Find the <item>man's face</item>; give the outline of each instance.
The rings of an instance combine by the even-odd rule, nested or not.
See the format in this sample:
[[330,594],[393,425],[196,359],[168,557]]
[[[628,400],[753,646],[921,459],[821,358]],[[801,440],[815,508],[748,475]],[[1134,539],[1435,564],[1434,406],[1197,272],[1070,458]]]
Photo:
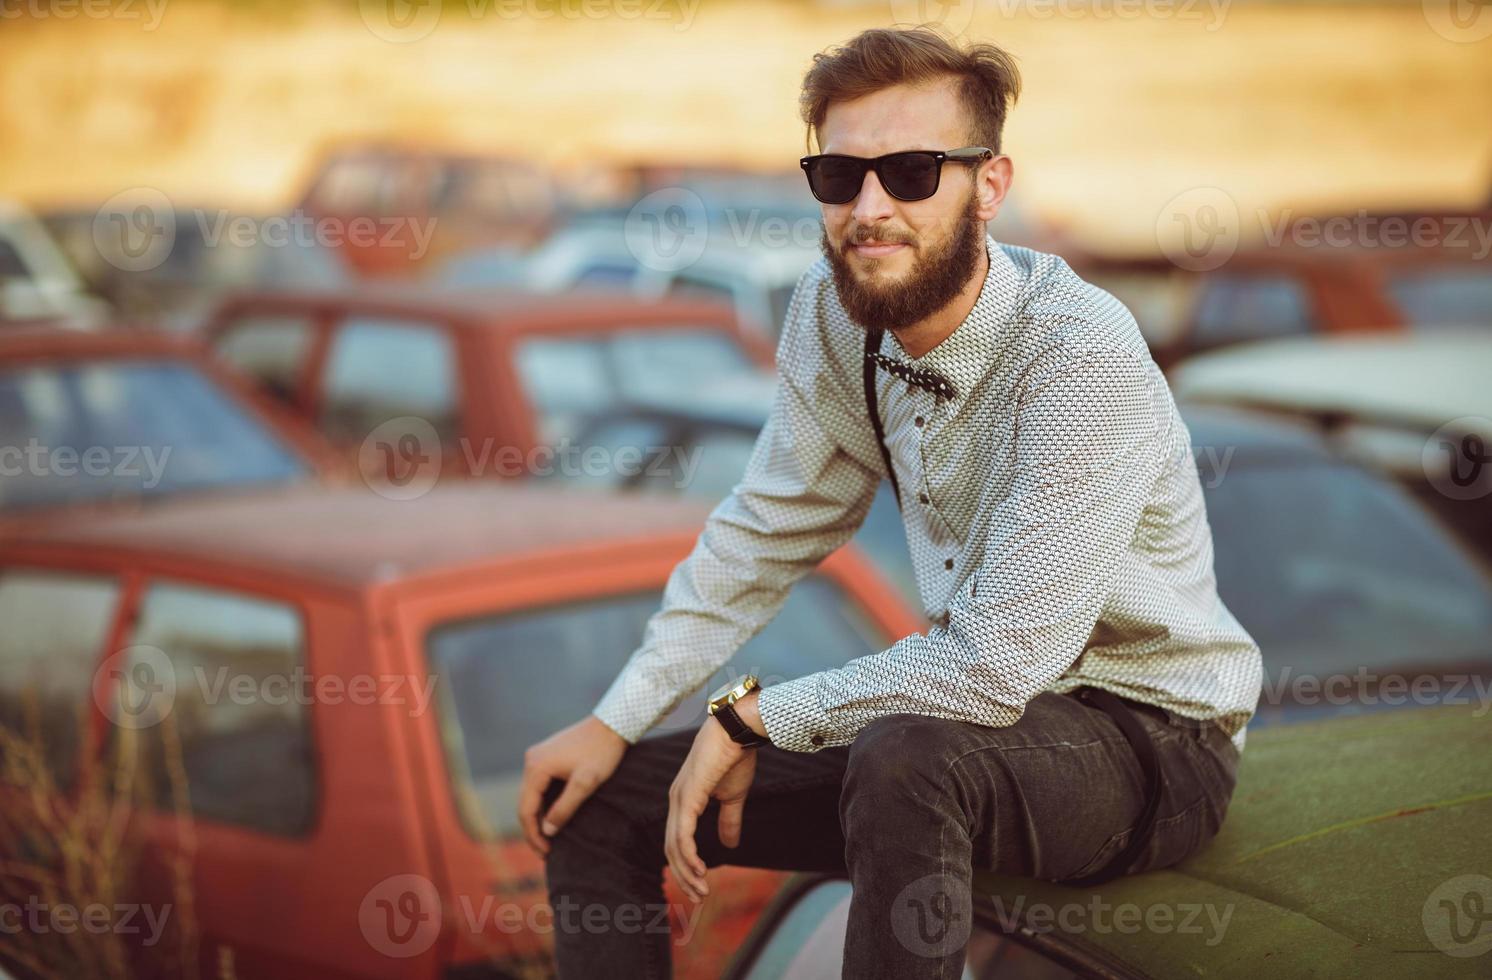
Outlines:
[[[821,205],[824,217],[823,250],[830,260],[840,297],[851,317],[863,325],[896,329],[916,323],[950,303],[977,270],[984,240],[984,222],[994,214],[977,192],[970,166],[945,162],[936,194],[922,201],[905,202],[888,195],[873,171],[866,173],[858,197],[844,205]],[[830,104],[821,130],[822,152],[869,158],[904,150],[946,150],[971,144],[970,128],[952,78],[924,84],[894,86],[851,101]]]

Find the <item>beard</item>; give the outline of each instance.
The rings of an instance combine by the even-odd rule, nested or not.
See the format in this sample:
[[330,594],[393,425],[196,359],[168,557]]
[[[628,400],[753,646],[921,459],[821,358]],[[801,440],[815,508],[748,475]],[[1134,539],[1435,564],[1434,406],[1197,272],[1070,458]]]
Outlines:
[[[986,234],[983,224],[978,217],[975,197],[972,193],[949,238],[936,249],[919,253],[903,280],[888,281],[875,276],[881,261],[871,260],[865,280],[858,278],[843,251],[830,242],[826,228],[822,231],[821,248],[830,263],[838,298],[851,319],[863,327],[896,330],[912,326],[948,306],[965,287],[977,269]],[[912,243],[909,237],[880,238],[872,229],[862,227],[847,241],[846,249],[856,242],[871,239]]]

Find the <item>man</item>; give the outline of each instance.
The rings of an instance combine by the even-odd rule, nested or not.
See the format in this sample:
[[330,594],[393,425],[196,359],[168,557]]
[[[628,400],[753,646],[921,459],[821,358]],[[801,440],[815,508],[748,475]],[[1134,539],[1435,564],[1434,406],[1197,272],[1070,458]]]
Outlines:
[[[1216,596],[1209,530],[1186,429],[1128,311],[1052,256],[997,244],[983,232],[1012,185],[1012,162],[1000,152],[1002,122],[1020,84],[1011,58],[990,44],[959,48],[931,30],[870,30],[815,61],[804,82],[802,114],[823,151],[802,164],[824,213],[823,257],[797,284],[778,351],[778,397],[741,482],[713,512],[691,555],[675,569],[640,647],[590,716],[528,750],[519,812],[531,844],[546,855],[551,901],[613,907],[661,904],[663,864],[691,899],[708,895],[707,867],[720,864],[847,873],[853,885],[843,968],[847,977],[958,976],[969,928],[971,871],[980,868],[1075,883],[1177,863],[1218,832],[1232,794],[1239,752],[1261,685],[1260,651]],[[696,731],[638,741],[777,613],[791,585],[852,536],[885,477],[897,488],[920,588],[935,625],[872,656],[759,690],[749,681],[713,700],[721,708]],[[616,928],[556,936],[558,968],[564,976],[667,976],[670,950],[665,932]],[[944,920],[939,942],[907,941],[906,917],[931,910]]]

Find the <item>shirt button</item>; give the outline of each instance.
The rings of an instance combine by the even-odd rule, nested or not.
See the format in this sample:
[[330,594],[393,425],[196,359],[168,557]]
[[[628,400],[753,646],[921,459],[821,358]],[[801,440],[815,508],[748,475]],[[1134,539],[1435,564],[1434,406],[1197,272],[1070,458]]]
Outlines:
[[952,570],[954,566],[954,561],[951,557],[945,560],[944,567],[948,570]]
[[925,505],[929,503],[930,499],[926,493],[919,492],[918,496],[919,502]]
[[925,423],[925,419],[921,416],[917,416],[914,420],[914,424],[918,427],[922,427]]
[[816,746],[823,746],[825,739],[820,735],[814,735],[811,739],[811,743]]

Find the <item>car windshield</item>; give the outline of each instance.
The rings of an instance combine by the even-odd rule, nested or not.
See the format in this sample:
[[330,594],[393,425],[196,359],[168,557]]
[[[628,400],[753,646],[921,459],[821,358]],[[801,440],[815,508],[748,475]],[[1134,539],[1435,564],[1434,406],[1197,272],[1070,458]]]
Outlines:
[[1333,463],[1247,465],[1237,461],[1207,493],[1207,515],[1214,532],[1216,572],[1221,599],[1262,648],[1266,677],[1278,681],[1282,670],[1319,676],[1368,670],[1492,663],[1492,587],[1483,571],[1455,545],[1442,528],[1396,486],[1351,466]]
[[111,498],[153,496],[193,490],[285,482],[302,477],[307,472],[303,462],[191,365],[166,359],[31,365],[0,370],[0,447],[0,510]]
[[[648,618],[662,605],[659,591],[645,591],[444,624],[430,632],[426,645],[430,669],[436,674],[444,746],[467,824],[480,838],[513,834],[518,784],[525,748],[589,713],[641,641]],[[778,617],[739,650],[733,659],[649,733],[649,737],[695,728],[705,719],[705,698],[716,686],[752,672],[767,685],[838,665],[882,649],[881,636],[850,597],[829,580],[813,574],[795,585]]]
[[1417,328],[1485,326],[1488,311],[1492,309],[1492,269],[1481,263],[1397,275],[1389,281],[1389,292],[1411,326]]

